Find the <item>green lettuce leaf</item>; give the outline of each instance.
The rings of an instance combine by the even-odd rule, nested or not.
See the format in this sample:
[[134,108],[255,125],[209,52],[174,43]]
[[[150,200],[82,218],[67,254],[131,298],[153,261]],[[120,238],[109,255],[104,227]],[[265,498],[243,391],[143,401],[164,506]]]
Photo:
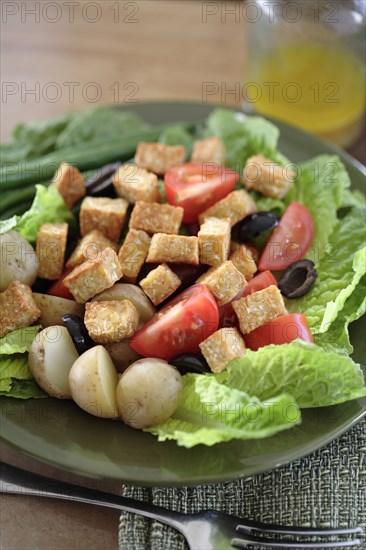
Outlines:
[[[337,353],[350,354],[354,351],[353,345],[351,343],[349,333],[349,324],[361,318],[366,313],[366,277],[364,276],[351,294],[347,299],[344,306],[338,315],[335,321],[333,321],[330,328],[325,332],[315,334],[314,341],[325,350]],[[364,325],[364,333],[366,328]]]
[[[38,386],[34,380],[23,380],[11,379],[11,384],[10,389],[7,384],[1,384],[2,381],[0,379],[0,396],[10,397],[19,399],[40,398],[48,398],[49,396]],[[8,389],[3,389],[7,387]]]
[[301,408],[308,408],[332,405],[355,399],[366,395],[366,389],[361,368],[347,356],[327,351],[313,344],[297,341],[289,344],[264,346],[255,352],[248,349],[245,356],[230,363],[226,371],[217,375],[218,381],[234,389],[243,390],[263,401],[274,398],[281,393],[289,393]]
[[286,301],[287,308],[291,312],[304,313],[313,334],[326,331],[342,309],[345,302],[357,285],[365,271],[365,251],[364,247],[365,237],[364,221],[365,213],[364,208],[352,209],[342,220],[341,218],[330,238],[329,252],[320,262],[317,268],[318,276],[313,288],[305,295],[299,299]]
[[12,163],[38,158],[53,151],[58,137],[67,126],[75,115],[71,113],[57,117],[41,121],[33,121],[26,124],[19,124],[12,130],[12,139],[11,143],[3,144],[0,145],[0,152],[1,164]]
[[282,394],[262,402],[242,391],[219,384],[213,375],[196,375],[192,374],[184,376],[184,392],[180,405],[171,418],[159,425],[145,430],[158,436],[159,441],[174,439],[179,445],[189,448],[201,443],[210,446],[220,442],[236,439],[257,439],[270,436],[299,423],[301,418],[299,409],[291,396]]
[[55,149],[60,149],[72,147],[81,143],[96,141],[102,141],[113,136],[120,137],[125,137],[131,134],[137,133],[147,129],[150,126],[140,118],[142,117],[131,111],[122,111],[109,107],[103,106],[76,113],[74,113],[70,122],[58,136],[55,145]]
[[6,354],[23,353],[29,351],[31,344],[41,328],[39,325],[19,329],[12,332],[0,339],[0,354]]
[[20,233],[26,239],[33,244],[36,240],[37,234],[39,228],[43,223],[50,222],[60,223],[64,222],[71,223],[75,222],[72,212],[67,208],[63,199],[57,190],[54,186],[45,187],[42,185],[36,185],[36,195],[30,209],[20,216],[14,216],[7,220],[0,221],[0,234],[1,234],[13,229]]
[[12,379],[10,378],[0,378],[0,395],[6,395],[9,391],[11,388],[12,383]]
[[182,145],[186,148],[187,152],[186,158],[189,158],[192,148],[194,140],[194,137],[187,129],[180,125],[173,125],[163,130],[159,138],[159,142],[168,145]]
[[277,150],[277,145],[279,134],[278,128],[270,122],[261,117],[248,117],[242,113],[221,109],[215,109],[208,118],[205,133],[206,136],[214,135],[220,137],[223,141],[226,147],[227,157],[226,165],[236,170],[241,174],[248,158],[255,154],[261,153],[267,157],[282,164],[286,159]]
[[287,202],[294,200],[305,205],[311,214],[314,226],[314,236],[313,245],[306,256],[317,264],[329,251],[329,239],[338,222],[337,213],[343,203],[344,196],[350,185],[350,179],[342,162],[338,156],[322,155],[300,165],[299,174],[290,193],[286,198]]
[[33,378],[28,366],[28,358],[27,354],[15,354],[11,355],[0,355],[0,379],[14,378],[22,380],[29,380]]

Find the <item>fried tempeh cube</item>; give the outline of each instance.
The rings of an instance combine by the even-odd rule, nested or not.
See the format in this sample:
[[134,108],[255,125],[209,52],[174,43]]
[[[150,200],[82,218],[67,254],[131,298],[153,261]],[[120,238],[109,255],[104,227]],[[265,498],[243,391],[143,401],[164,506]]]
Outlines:
[[142,266],[146,259],[150,245],[151,239],[149,235],[145,231],[133,229],[130,229],[119,251],[118,258],[122,268],[124,280],[134,283],[136,280]]
[[287,194],[293,182],[296,175],[293,171],[281,166],[260,154],[252,156],[248,159],[243,172],[243,183],[247,188],[256,190],[266,196],[281,199]]
[[56,188],[63,198],[68,208],[71,208],[77,201],[85,196],[86,192],[85,185],[85,181],[83,176],[78,169],[65,162],[63,162],[55,174],[52,181],[52,185]]
[[90,336],[95,342],[102,344],[112,343],[121,341],[131,337],[137,330],[139,323],[139,313],[137,309],[129,299],[118,301],[114,300],[108,301],[99,301],[86,303],[85,310],[84,322]]
[[84,236],[94,229],[98,229],[108,238],[115,242],[119,240],[122,228],[126,220],[126,216],[128,207],[128,202],[121,198],[114,199],[103,197],[86,197],[81,204],[80,215],[80,231],[82,236]]
[[66,263],[66,267],[70,267],[72,268],[86,261],[94,261],[102,251],[108,247],[112,248],[116,253],[118,249],[118,245],[107,237],[97,229],[94,229],[83,237],[79,242]]
[[287,313],[282,295],[276,285],[272,285],[264,289],[253,293],[232,303],[235,312],[238,318],[241,332],[245,335],[262,325],[278,317]]
[[157,268],[153,270],[143,279],[139,283],[145,293],[155,306],[157,306],[177,290],[181,284],[181,281],[177,275],[165,264],[161,264]]
[[205,273],[197,279],[196,283],[200,283],[206,285],[215,298],[219,306],[223,305],[231,300],[248,284],[244,276],[239,272],[231,261],[227,261],[217,267],[212,267]]
[[197,265],[199,264],[199,249],[197,237],[192,236],[170,235],[162,233],[158,233],[153,235],[146,261],[149,263],[177,263]]
[[243,244],[229,256],[229,260],[231,260],[236,268],[242,273],[247,281],[252,279],[257,270],[257,266],[253,256],[253,252],[250,248]]
[[255,203],[248,193],[244,189],[230,192],[225,198],[224,198],[217,202],[212,206],[199,215],[199,220],[201,224],[205,222],[207,218],[211,217],[222,218],[228,218],[232,226],[244,218],[248,215],[257,211]]
[[63,272],[67,240],[68,226],[66,223],[46,223],[41,225],[37,233],[36,252],[39,262],[39,267],[38,276],[48,280],[56,280],[60,278]]
[[142,168],[130,163],[131,164],[125,164],[113,175],[112,180],[115,189],[118,196],[123,198],[131,204],[138,202],[136,201],[155,202],[159,202],[160,198],[160,194],[158,186],[158,182],[156,174],[149,172]]
[[211,335],[205,340],[199,344],[200,349],[208,364],[212,372],[217,373],[222,372],[226,367],[230,361],[242,357],[246,351],[245,343],[242,337],[236,328],[222,328]]
[[83,303],[104,290],[111,287],[117,281],[122,277],[123,273],[116,253],[113,249],[108,247],[99,254],[95,261],[91,262],[87,261],[75,267],[64,280],[64,284],[70,291],[78,303]]
[[31,288],[27,285],[23,284],[18,281],[13,281],[6,290],[0,293],[0,308],[1,312],[0,323],[0,338],[17,329],[24,328],[34,323],[41,315],[41,311],[37,305],[33,297]]
[[226,157],[226,153],[225,148],[223,141],[219,138],[215,136],[211,136],[206,138],[206,139],[195,141],[193,147],[191,158],[191,162],[203,162],[212,163],[220,165],[224,163]]
[[179,229],[182,221],[184,211],[182,207],[177,207],[166,204],[153,203],[149,203],[145,201],[137,201],[132,211],[129,226],[130,228],[143,230],[150,234],[159,233],[178,234]]
[[185,160],[186,150],[182,145],[177,145],[171,146],[160,143],[152,143],[140,142],[137,147],[135,158],[136,164],[141,167],[158,175],[163,175],[172,167],[180,164]]
[[200,228],[198,236],[200,263],[214,266],[219,265],[228,259],[230,244],[231,228],[229,219],[221,219],[213,217],[214,218],[207,218]]

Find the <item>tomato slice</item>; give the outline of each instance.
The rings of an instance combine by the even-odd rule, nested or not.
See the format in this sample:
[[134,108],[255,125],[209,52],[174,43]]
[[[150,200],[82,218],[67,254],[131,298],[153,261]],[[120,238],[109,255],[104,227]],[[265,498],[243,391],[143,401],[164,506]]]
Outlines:
[[313,338],[307,323],[305,315],[296,313],[283,315],[257,328],[250,333],[244,336],[245,342],[247,347],[255,351],[264,346],[271,344],[283,344],[291,342],[296,339],[300,339],[307,342],[314,342]]
[[232,306],[232,302],[253,293],[264,289],[272,285],[277,285],[276,279],[270,271],[264,271],[256,276],[229,302],[220,307],[219,308],[219,324],[220,328],[238,326],[238,320]]
[[258,268],[260,271],[269,270],[283,270],[295,261],[299,260],[305,256],[313,240],[314,232],[313,222],[309,211],[301,204],[295,201],[290,203],[281,219],[279,224],[274,230],[266,244],[259,261]]
[[51,285],[51,286],[48,290],[48,294],[59,297],[67,299],[74,300],[74,298],[72,294],[69,290],[64,284],[63,281],[66,276],[72,271],[71,267],[70,269],[66,269],[63,273],[62,277],[57,281]]
[[199,214],[226,196],[232,191],[239,179],[239,173],[214,163],[185,163],[170,169],[165,175],[164,182],[167,201],[174,206],[181,206],[184,210],[183,223],[189,223],[195,222],[198,218]]
[[131,341],[131,347],[140,354],[146,357],[153,357],[168,360],[181,353],[199,351],[199,344],[218,329],[218,309],[214,298],[208,289],[203,284],[197,284],[188,288],[158,311],[151,320],[146,323],[133,337]]

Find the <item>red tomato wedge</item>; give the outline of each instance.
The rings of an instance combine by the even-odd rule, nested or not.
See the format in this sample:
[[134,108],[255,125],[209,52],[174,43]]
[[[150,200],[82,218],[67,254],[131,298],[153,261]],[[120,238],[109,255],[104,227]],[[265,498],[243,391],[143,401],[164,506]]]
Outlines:
[[134,335],[131,341],[131,346],[135,351],[144,356],[168,360],[181,353],[192,352],[198,352],[200,343],[218,329],[218,308],[214,298],[208,289],[203,284],[197,284],[188,288],[166,305]]
[[239,173],[214,163],[185,163],[172,168],[165,174],[164,183],[167,200],[171,205],[180,206],[184,209],[183,223],[189,223],[195,222],[198,218],[199,214],[218,201],[222,199],[232,191],[239,179]]
[[296,339],[300,339],[307,342],[314,342],[313,338],[307,323],[305,315],[301,314],[286,314],[266,323],[244,336],[245,342],[247,347],[255,351],[264,346],[271,344],[283,344],[291,342]]
[[74,300],[73,296],[69,290],[64,284],[63,281],[66,276],[73,270],[71,269],[66,269],[63,274],[61,279],[52,284],[48,291],[48,294],[59,297],[67,299]]
[[274,230],[266,244],[259,261],[258,268],[260,271],[269,270],[283,270],[292,263],[303,258],[309,249],[313,240],[314,230],[312,218],[310,212],[302,204],[295,202],[291,202],[282,217],[279,224]]
[[219,308],[219,324],[220,328],[237,326],[238,320],[232,306],[232,302],[253,293],[264,289],[272,285],[277,285],[276,279],[270,271],[264,271],[253,278],[232,300]]

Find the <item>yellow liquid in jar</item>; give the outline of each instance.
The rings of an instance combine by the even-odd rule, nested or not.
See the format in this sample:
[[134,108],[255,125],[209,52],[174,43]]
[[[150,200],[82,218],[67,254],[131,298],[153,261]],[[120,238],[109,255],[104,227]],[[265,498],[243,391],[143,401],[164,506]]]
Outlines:
[[255,81],[259,84],[261,92],[253,103],[254,109],[262,114],[272,116],[323,136],[341,145],[345,145],[354,139],[362,126],[363,115],[365,108],[365,70],[362,60],[344,49],[321,45],[304,43],[289,47],[281,47],[257,64]]

